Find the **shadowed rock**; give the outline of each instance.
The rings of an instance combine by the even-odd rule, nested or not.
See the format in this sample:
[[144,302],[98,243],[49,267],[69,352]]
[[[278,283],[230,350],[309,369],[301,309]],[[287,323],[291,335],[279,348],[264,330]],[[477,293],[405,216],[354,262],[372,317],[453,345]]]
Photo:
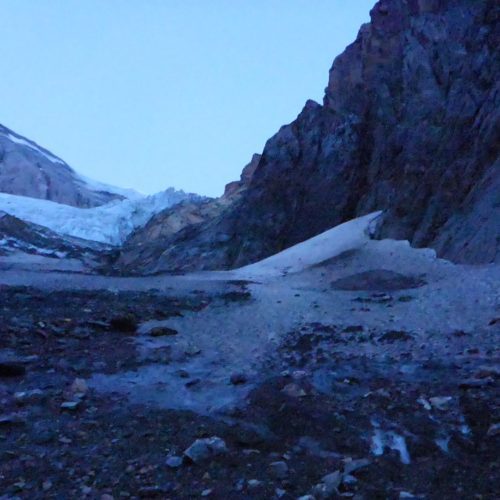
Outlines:
[[393,271],[380,269],[381,270],[372,270],[355,274],[347,277],[336,280],[332,283],[331,287],[338,290],[355,291],[393,291],[417,288],[425,285],[425,281],[420,278],[404,275]]

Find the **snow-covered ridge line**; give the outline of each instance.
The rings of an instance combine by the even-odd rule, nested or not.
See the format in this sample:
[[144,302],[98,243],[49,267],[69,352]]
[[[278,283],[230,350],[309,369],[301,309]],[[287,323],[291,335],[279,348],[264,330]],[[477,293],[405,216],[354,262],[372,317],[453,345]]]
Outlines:
[[49,151],[30,140],[16,133],[4,126],[0,125],[0,136],[5,138],[16,144],[29,148],[33,152],[37,153],[53,164],[61,165],[72,173],[75,181],[91,191],[104,192],[114,194],[131,199],[138,199],[146,196],[133,189],[127,188],[123,188],[103,183],[87,177],[76,172],[64,161]]
[[111,185],[97,181],[81,174],[76,173],[77,181],[82,183],[89,189],[93,191],[101,191],[120,195],[127,199],[134,200],[138,200],[146,197],[147,196],[133,189],[129,188],[123,188]]
[[0,135],[4,136],[13,142],[27,147],[35,151],[43,156],[51,162],[60,164],[68,166],[64,161],[58,158],[42,148],[35,143],[15,134],[7,129],[0,129]]
[[201,199],[198,195],[190,194],[170,188],[162,192],[134,200],[128,199],[112,202],[99,207],[84,209],[56,203],[51,201],[0,193],[0,210],[26,221],[46,227],[59,234],[70,236],[117,246],[123,243],[127,236],[137,228],[143,225],[155,214],[184,200],[194,200]]

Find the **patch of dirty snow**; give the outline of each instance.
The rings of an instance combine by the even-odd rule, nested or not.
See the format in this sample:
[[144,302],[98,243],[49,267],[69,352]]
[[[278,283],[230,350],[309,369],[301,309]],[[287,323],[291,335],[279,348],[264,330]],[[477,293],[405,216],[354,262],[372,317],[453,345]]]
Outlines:
[[377,211],[342,224],[259,262],[245,266],[234,271],[235,276],[248,279],[257,279],[263,276],[278,276],[286,274],[299,272],[339,255],[344,252],[361,247],[370,240],[370,227],[383,212]]

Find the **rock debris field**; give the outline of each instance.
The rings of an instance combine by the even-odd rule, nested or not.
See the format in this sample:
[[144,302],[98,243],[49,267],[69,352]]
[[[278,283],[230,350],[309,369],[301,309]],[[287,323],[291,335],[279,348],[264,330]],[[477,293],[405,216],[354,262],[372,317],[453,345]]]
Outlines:
[[131,498],[306,499],[343,498],[363,499],[436,498],[492,499],[498,496],[498,454],[500,434],[499,393],[500,272],[497,265],[457,266],[399,241],[371,241],[299,271],[249,275],[245,270],[135,278],[103,276],[39,266],[35,270],[10,264],[0,272],[0,499],[114,499]]

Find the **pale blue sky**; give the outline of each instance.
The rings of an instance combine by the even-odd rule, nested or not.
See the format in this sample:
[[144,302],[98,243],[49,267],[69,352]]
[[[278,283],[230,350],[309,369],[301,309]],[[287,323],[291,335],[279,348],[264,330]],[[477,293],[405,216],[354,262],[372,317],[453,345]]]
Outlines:
[[369,20],[369,12],[374,0],[0,0],[2,70],[0,80],[0,123],[37,142],[61,157],[79,172],[102,181],[151,193],[171,186],[208,195],[221,195],[225,183],[238,178],[242,168],[255,152],[261,152],[267,139],[282,125],[294,119],[308,98],[321,101],[332,61],[354,39],[361,24]]

